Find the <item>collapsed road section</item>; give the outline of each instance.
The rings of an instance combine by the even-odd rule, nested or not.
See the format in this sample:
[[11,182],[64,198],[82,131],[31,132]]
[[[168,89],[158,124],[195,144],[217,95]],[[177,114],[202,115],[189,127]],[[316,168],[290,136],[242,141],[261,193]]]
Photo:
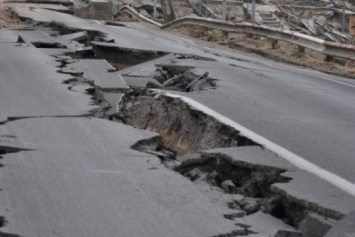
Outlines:
[[[15,61],[28,70],[28,75],[24,76],[15,70],[3,77],[10,78],[8,88],[14,88],[16,95],[24,93],[32,107],[2,105],[5,117],[19,118],[5,122],[0,125],[1,144],[3,148],[22,147],[21,152],[4,154],[1,185],[4,187],[0,194],[3,201],[0,210],[7,221],[4,230],[24,236],[117,236],[173,236],[289,236],[322,237],[339,220],[349,213],[353,206],[354,198],[312,174],[301,170],[235,129],[182,100],[180,96],[196,96],[217,93],[223,94],[224,81],[209,70],[207,66],[217,62],[215,57],[151,50],[133,50],[118,46],[108,40],[109,36],[91,32],[78,28],[56,28],[54,23],[50,29],[27,32],[8,32],[7,37],[16,38],[8,48],[0,48],[10,59],[10,54],[22,56]],[[226,59],[228,71],[238,67],[249,72],[246,62],[236,62],[230,67],[230,59]],[[32,79],[27,85],[33,93],[11,85],[12,80],[20,85],[25,78]],[[51,95],[49,99],[35,100],[39,91]],[[264,76],[265,70],[250,70],[251,74]],[[15,102],[17,97],[3,91]],[[36,67],[41,73],[36,74],[30,67]],[[30,52],[37,57],[33,59],[26,55]],[[194,67],[193,63],[202,64],[206,67]],[[3,60],[5,66],[10,64]]]

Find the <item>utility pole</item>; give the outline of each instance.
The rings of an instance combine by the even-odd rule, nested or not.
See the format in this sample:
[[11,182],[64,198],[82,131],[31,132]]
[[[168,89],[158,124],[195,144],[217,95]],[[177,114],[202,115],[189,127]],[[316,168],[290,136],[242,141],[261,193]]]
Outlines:
[[255,6],[256,0],[252,0],[252,19],[255,24]]
[[223,0],[222,12],[223,20],[226,21],[226,0]]
[[154,0],[154,5],[153,18],[156,19],[156,10],[157,0]]
[[172,0],[167,0],[169,1],[169,5],[170,11],[169,21],[175,20],[176,18],[172,2]]
[[345,33],[345,0],[343,0],[343,8],[342,23],[342,32]]

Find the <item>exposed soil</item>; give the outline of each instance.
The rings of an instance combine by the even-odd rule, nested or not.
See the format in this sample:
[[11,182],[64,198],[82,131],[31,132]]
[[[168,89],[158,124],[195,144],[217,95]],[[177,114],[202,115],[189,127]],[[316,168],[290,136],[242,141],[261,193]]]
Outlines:
[[131,15],[127,13],[123,13],[121,14],[115,19],[116,21],[127,22],[138,22],[138,20],[131,16]]
[[119,116],[123,121],[131,126],[156,132],[161,135],[161,141],[163,145],[175,151],[179,156],[191,152],[218,147],[243,146],[248,145],[255,145],[257,144],[244,137],[239,135],[239,132],[226,125],[221,123],[199,111],[186,105],[183,101],[161,95],[150,94],[145,91],[136,91],[131,93],[127,93],[122,100],[121,109]]
[[0,3],[0,29],[21,29],[24,27],[24,23],[22,22],[14,16],[9,7],[5,6],[7,5],[3,3]]

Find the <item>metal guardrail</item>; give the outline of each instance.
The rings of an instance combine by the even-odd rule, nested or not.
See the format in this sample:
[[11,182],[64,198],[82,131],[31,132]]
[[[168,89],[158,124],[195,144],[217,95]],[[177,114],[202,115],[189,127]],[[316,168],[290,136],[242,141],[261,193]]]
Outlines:
[[327,41],[311,36],[288,30],[283,30],[276,28],[263,26],[250,23],[234,23],[218,20],[208,18],[192,17],[183,17],[163,25],[160,24],[142,15],[132,8],[128,6],[124,6],[121,11],[127,11],[131,14],[139,19],[153,24],[163,29],[165,29],[181,25],[191,25],[200,26],[223,31],[225,32],[248,33],[268,38],[287,42],[316,51],[325,55],[347,59],[355,60],[355,46]]
[[155,21],[150,19],[151,18],[146,17],[138,12],[133,8],[127,5],[126,5],[122,7],[121,6],[120,13],[124,13],[125,12],[130,14],[140,21],[144,21],[159,27],[162,27],[163,25]]

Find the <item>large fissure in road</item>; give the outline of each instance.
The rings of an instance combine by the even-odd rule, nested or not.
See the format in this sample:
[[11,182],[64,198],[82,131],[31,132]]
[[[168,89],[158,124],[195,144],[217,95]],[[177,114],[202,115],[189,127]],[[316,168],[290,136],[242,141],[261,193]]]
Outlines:
[[202,112],[191,107],[186,104],[178,98],[172,98],[162,95],[153,93],[146,90],[136,90],[132,92],[126,93],[119,104],[120,110],[116,118],[120,119],[126,123],[134,127],[149,130],[161,134],[161,141],[163,145],[175,151],[178,155],[182,155],[191,152],[219,147],[242,146],[257,144],[245,137],[240,135],[239,132],[228,126],[217,121],[213,118],[208,116]]

